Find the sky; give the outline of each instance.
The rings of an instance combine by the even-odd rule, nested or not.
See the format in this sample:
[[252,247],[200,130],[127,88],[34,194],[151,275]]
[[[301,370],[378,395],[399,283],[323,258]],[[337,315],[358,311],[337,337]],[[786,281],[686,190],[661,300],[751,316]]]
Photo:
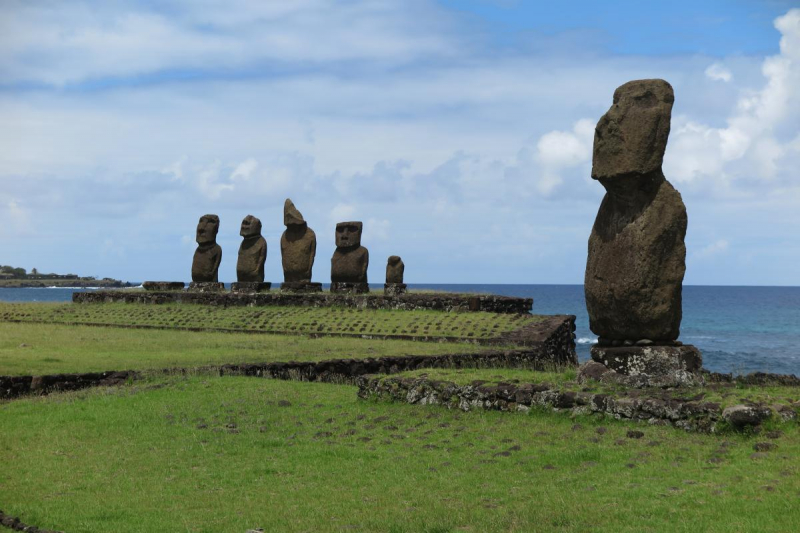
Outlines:
[[611,104],[614,89],[631,79],[664,78],[675,88],[675,102],[663,173],[682,194],[688,213],[686,284],[702,285],[800,285],[800,2],[782,0],[550,2],[502,0],[292,0],[141,0],[4,0],[0,5],[0,264],[129,280],[189,280],[197,220],[206,212],[220,215],[221,280],[234,282],[240,222],[249,213],[261,219],[268,246],[266,281],[282,282],[279,243],[284,199],[291,198],[318,236],[314,280],[328,282],[336,221],[363,220],[363,244],[370,252],[369,280],[381,283],[390,254],[403,257],[407,283],[582,284],[589,236],[604,190],[590,175],[594,126]]

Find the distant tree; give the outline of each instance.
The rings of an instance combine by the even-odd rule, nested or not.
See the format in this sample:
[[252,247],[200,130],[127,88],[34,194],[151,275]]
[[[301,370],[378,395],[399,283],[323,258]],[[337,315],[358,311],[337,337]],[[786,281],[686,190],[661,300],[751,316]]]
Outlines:
[[28,274],[24,268],[14,268],[12,271],[13,274],[18,277],[24,277]]
[[34,267],[31,271],[31,275],[35,275],[34,276],[38,275],[38,270],[35,268]]

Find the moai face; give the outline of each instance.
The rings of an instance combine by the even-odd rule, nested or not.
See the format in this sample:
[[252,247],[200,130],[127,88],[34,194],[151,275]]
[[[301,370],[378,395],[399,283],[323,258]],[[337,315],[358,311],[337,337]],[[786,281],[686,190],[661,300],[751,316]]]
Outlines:
[[219,217],[212,214],[208,214],[201,217],[198,223],[196,231],[196,242],[201,245],[206,244],[215,243],[219,227]]
[[363,223],[356,221],[351,222],[342,222],[337,224],[336,229],[336,244],[337,248],[349,248],[361,246],[361,238]]
[[618,176],[629,176],[633,174],[645,174],[661,168],[670,128],[671,111],[674,100],[674,93],[670,83],[659,79],[631,81],[619,87],[614,93],[613,104],[606,114],[600,119],[596,127],[594,140],[592,178],[601,180]]
[[251,215],[247,215],[243,220],[241,225],[240,232],[240,236],[245,238],[257,236],[261,234],[262,225],[259,219]]

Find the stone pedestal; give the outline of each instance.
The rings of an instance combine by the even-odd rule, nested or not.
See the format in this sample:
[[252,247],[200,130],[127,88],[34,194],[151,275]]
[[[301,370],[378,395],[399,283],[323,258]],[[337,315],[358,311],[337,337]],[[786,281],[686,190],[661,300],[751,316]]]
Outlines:
[[369,293],[369,287],[368,283],[350,282],[331,282],[330,293],[351,294],[364,294]]
[[235,293],[261,293],[270,291],[271,287],[271,282],[234,282],[231,286],[231,291]]
[[297,293],[316,292],[322,292],[322,283],[316,282],[309,282],[302,281],[298,282],[283,282],[280,288],[281,292]]
[[387,296],[395,296],[407,293],[407,285],[403,283],[384,283],[384,294]]
[[670,346],[656,346],[604,347],[594,345],[591,349],[591,356],[593,360],[621,374],[630,375],[646,374],[651,375],[663,374],[678,370],[690,372],[698,372],[702,366],[702,357],[700,351],[692,345]]
[[220,282],[190,282],[188,289],[191,292],[200,292],[204,293],[211,292],[223,292],[225,288],[224,287],[224,283]]
[[185,289],[185,282],[153,281],[146,281],[142,283],[144,290],[151,291],[179,291]]

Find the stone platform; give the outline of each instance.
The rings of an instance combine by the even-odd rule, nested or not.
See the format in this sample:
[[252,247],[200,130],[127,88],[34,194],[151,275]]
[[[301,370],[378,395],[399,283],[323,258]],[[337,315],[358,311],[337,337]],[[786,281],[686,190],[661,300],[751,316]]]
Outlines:
[[271,287],[271,282],[234,282],[231,286],[231,291],[235,293],[261,293],[270,291]]
[[384,286],[384,294],[388,296],[394,296],[407,293],[407,285],[404,283],[385,283]]
[[330,293],[351,294],[366,294],[370,292],[369,285],[368,283],[342,282],[332,282],[330,288]]
[[581,367],[579,379],[589,378],[636,387],[654,386],[658,387],[691,386],[701,384],[702,356],[699,350],[691,345],[678,344],[661,345],[608,347],[593,345],[590,350],[592,361]]
[[189,292],[202,293],[216,293],[221,292],[225,290],[224,283],[218,282],[190,282],[188,289]]
[[402,294],[397,296],[318,293],[303,292],[299,293],[285,292],[258,293],[206,292],[176,291],[100,291],[80,293],[73,293],[73,303],[93,303],[112,302],[149,304],[184,303],[223,306],[295,306],[318,307],[347,307],[365,309],[386,309],[415,310],[422,309],[446,311],[482,311],[499,313],[522,314],[530,312],[533,306],[533,299],[488,295],[466,295],[442,293],[438,294]]
[[186,287],[184,282],[164,281],[146,281],[141,284],[145,290],[152,291],[173,291],[182,290]]
[[316,282],[282,282],[280,289],[282,292],[295,293],[322,292],[322,283]]

